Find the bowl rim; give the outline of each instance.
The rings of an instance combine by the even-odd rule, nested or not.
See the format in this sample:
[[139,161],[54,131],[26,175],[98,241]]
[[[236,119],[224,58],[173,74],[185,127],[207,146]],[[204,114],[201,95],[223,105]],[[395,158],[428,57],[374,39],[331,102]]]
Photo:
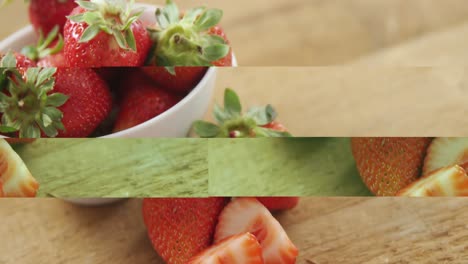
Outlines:
[[[169,109],[158,115],[144,122],[130,128],[117,132],[104,135],[96,138],[114,138],[125,137],[134,132],[143,130],[157,122],[178,111],[191,100],[193,100],[206,86],[209,80],[216,77],[217,70],[217,66],[210,66],[202,78],[183,99]],[[12,46],[20,39],[24,39],[34,33],[32,25],[28,25],[11,34],[4,39],[0,41],[0,51],[9,52],[8,46]],[[161,6],[155,5],[144,3],[136,3],[135,7],[144,7],[157,8]],[[236,56],[232,53],[232,67],[237,67],[237,61]],[[151,67],[149,66],[141,66],[144,67]],[[4,136],[0,136],[1,139]]]

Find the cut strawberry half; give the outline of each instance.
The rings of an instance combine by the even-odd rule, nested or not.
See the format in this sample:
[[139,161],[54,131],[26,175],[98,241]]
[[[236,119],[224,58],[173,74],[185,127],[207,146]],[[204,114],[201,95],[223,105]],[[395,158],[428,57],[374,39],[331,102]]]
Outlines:
[[438,169],[449,166],[455,165],[459,165],[468,170],[468,138],[435,138],[432,142],[428,149],[427,154],[425,158],[423,170],[423,175],[428,174]]
[[231,236],[248,232],[252,233],[258,240],[262,248],[264,263],[269,264],[280,264],[294,263],[298,254],[298,250],[289,238],[279,222],[274,218],[267,208],[260,203],[256,198],[237,198],[227,205],[220,214],[219,219],[214,238],[215,242],[219,242],[224,239]]
[[461,167],[455,164],[454,166],[442,168],[431,173],[418,180],[399,192],[397,195],[402,196],[423,197],[428,196],[468,196],[468,177],[465,170]]
[[1,186],[0,196],[11,197],[34,197],[39,187],[38,182],[34,179],[26,166],[19,156],[4,139],[0,139],[0,188]]
[[262,249],[255,236],[250,233],[246,233],[238,235],[232,236],[225,239],[205,250],[189,260],[188,264],[204,264],[208,263],[213,264],[263,264]]

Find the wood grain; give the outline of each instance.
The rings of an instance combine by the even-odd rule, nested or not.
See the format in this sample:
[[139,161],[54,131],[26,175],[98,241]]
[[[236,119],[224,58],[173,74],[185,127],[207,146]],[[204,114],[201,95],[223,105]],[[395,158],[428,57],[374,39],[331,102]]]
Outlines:
[[[468,200],[456,198],[417,199],[405,198],[303,198],[297,208],[277,215],[277,217],[300,252],[297,264],[317,264],[350,263],[379,264],[383,263],[396,264],[406,263],[427,264],[437,263],[464,264],[468,259]],[[56,199],[1,199],[0,204],[0,214],[2,221],[0,232],[7,242],[0,247],[0,262],[32,264],[41,263],[114,263],[118,264],[135,263],[163,263],[153,250],[147,238],[141,215],[141,200],[133,199],[112,205],[96,208],[74,206]]]
[[149,139],[40,139],[31,144],[24,145],[16,148],[17,152],[23,159],[34,176],[41,183],[38,196],[71,197],[128,197],[206,196],[208,192],[207,144],[205,139],[170,139],[156,138]]
[[[468,2],[463,0],[430,1],[420,0],[349,0],[345,1],[335,0],[277,0],[273,1],[263,0],[255,1],[177,0],[178,5],[185,8],[203,5],[224,9],[225,16],[222,25],[227,31],[241,65],[254,66],[293,66],[341,64],[369,54],[378,53],[387,48],[410,42],[423,36],[455,27],[468,21]],[[27,7],[21,0],[15,0],[14,3],[0,10],[0,40],[28,23]],[[457,36],[460,40],[456,49],[449,49],[451,42],[448,38],[447,46],[443,40],[437,51],[440,54],[447,54],[456,59],[456,55],[466,57],[463,43],[466,42],[466,36],[453,31],[452,37]],[[426,55],[426,59],[431,64],[430,51],[436,47],[429,40],[424,42],[422,53]],[[138,1],[160,5],[165,1],[142,0]],[[456,60],[461,63],[467,60]]]

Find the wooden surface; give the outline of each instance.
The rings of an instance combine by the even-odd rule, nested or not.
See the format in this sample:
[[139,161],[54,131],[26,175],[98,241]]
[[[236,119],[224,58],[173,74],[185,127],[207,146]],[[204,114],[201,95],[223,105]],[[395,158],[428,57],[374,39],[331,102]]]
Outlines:
[[208,147],[205,139],[176,139],[168,140],[159,138],[149,139],[41,139],[31,144],[16,147],[17,151],[40,184],[38,196],[71,197],[121,197],[202,196],[208,195],[208,176],[207,155]]
[[[362,67],[254,67],[226,68],[219,69],[215,102],[222,103],[224,89],[229,86],[237,91],[245,107],[272,104],[279,114],[279,120],[296,136],[312,137],[375,136],[454,136],[463,137],[468,135],[468,106],[466,102],[468,95],[468,68],[456,67],[379,67],[360,66]],[[212,120],[211,110],[205,117]]]
[[[256,1],[178,0],[177,2],[181,8],[185,8],[204,5],[223,9],[225,14],[222,24],[226,30],[241,64],[252,66],[280,66],[329,65],[347,63],[364,56],[383,53],[396,47],[402,49],[393,53],[404,54],[395,60],[395,55],[388,57],[387,61],[407,64],[423,62],[431,64],[438,64],[449,59],[465,65],[468,54],[464,44],[467,40],[466,27],[459,27],[468,21],[468,2],[463,0],[428,1],[424,0],[349,0],[345,1],[335,0],[262,0]],[[14,3],[0,10],[0,39],[28,24],[27,7],[22,0],[14,0]],[[414,54],[405,45],[424,40]],[[162,5],[164,0],[140,0],[144,2]]]
[[[453,199],[370,198],[303,198],[296,209],[276,215],[289,235],[300,251],[297,263],[302,264],[375,264],[387,263],[392,264],[410,263],[423,264],[441,263],[460,264],[468,262],[468,199]],[[0,213],[2,220],[0,231],[5,241],[0,248],[0,263],[11,263],[38,264],[45,263],[73,263],[88,264],[113,263],[117,264],[136,263],[163,263],[152,248],[146,234],[141,215],[141,200],[131,200],[105,207],[91,208],[74,206],[55,199],[28,199],[8,200],[2,199],[0,203]]]

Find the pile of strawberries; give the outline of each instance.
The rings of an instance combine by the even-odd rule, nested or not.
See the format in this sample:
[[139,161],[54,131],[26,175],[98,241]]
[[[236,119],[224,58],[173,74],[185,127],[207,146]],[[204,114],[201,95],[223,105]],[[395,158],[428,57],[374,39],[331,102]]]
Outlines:
[[156,10],[156,24],[139,19],[145,9],[135,8],[132,0],[106,0],[30,0],[29,16],[38,38],[37,45],[24,47],[21,53],[15,52],[0,55],[2,69],[0,73],[0,112],[1,118],[0,133],[13,137],[33,138],[42,137],[80,137],[99,136],[124,130],[151,119],[167,110],[176,104],[199,83],[210,66],[232,66],[232,50],[224,32],[218,25],[224,12],[217,9],[195,8],[182,13],[172,1],[168,0],[165,6]]
[[[273,216],[265,205],[256,198],[236,198],[232,200],[225,198],[148,198],[143,200],[143,219],[148,231],[149,237],[155,249],[168,264],[224,263],[235,264],[282,264],[295,263],[299,251],[289,238],[279,222]],[[290,209],[296,205],[297,201],[293,205],[281,209]]]

